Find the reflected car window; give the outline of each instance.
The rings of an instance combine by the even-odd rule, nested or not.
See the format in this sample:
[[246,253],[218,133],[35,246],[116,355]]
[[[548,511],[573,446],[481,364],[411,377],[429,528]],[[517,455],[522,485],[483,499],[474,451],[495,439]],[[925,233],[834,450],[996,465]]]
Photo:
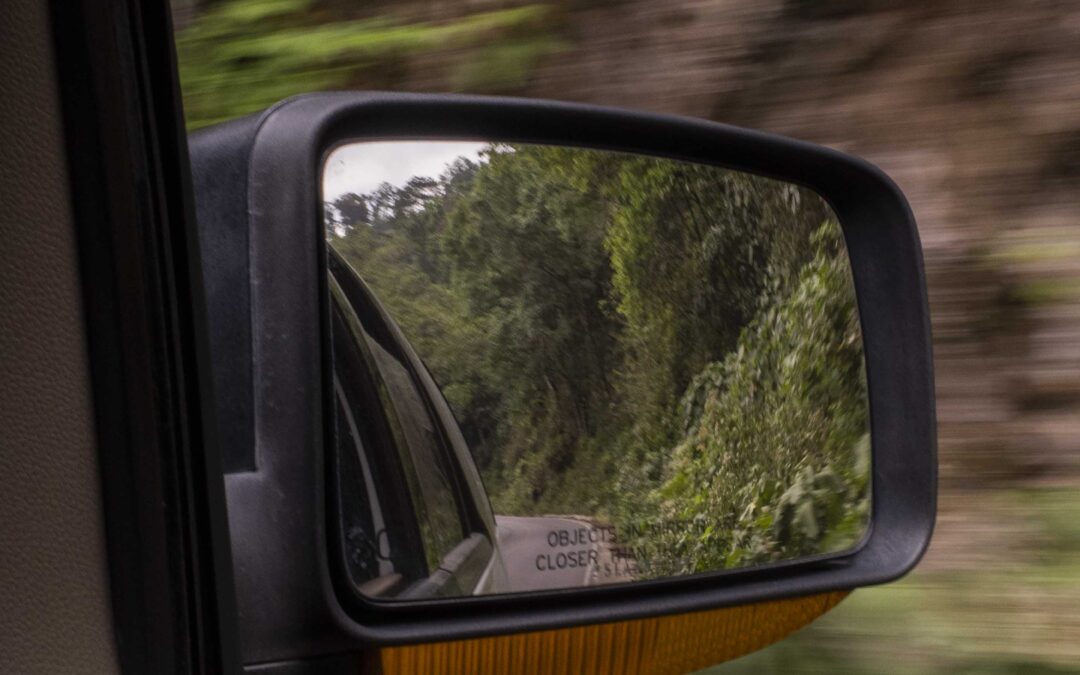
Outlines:
[[368,336],[366,337],[386,389],[385,408],[395,434],[395,441],[403,462],[412,465],[415,484],[410,486],[418,508],[417,516],[424,541],[429,568],[433,570],[437,568],[441,559],[463,538],[465,531],[460,519],[446,464],[445,454],[438,440],[433,423],[410,375],[401,361]]
[[[335,305],[335,323],[336,369],[342,351],[349,352],[362,363],[351,372],[337,372],[337,388],[347,381],[365,377],[371,388],[367,407],[356,414],[339,406],[338,423],[339,479],[343,496],[352,491],[370,491],[377,483],[368,457],[381,453],[385,462],[396,465],[399,480],[408,499],[408,508],[401,510],[380,507],[376,498],[365,507],[369,514],[361,520],[376,536],[358,544],[363,572],[376,571],[381,577],[392,571],[379,558],[402,558],[409,547],[401,546],[403,555],[395,555],[392,528],[385,521],[409,513],[420,544],[411,548],[411,554],[422,562],[425,577],[439,569],[442,559],[464,540],[469,532],[446,449],[423,395],[389,337],[389,332],[374,309],[355,293],[349,296],[334,283],[332,295]],[[370,426],[377,451],[359,454],[342,445],[342,438],[363,436],[358,427]],[[346,529],[343,534],[347,541],[357,534]],[[353,463],[353,455],[364,459]]]
[[378,451],[390,433],[383,415],[370,413],[379,408],[379,399],[369,370],[347,325],[349,318],[356,319],[348,307],[342,305],[340,296],[336,294],[332,322],[336,351],[334,385],[337,498],[344,558],[349,577],[366,595],[377,596],[384,595],[427,577],[430,571],[424,563],[423,545],[417,524],[413,517],[413,503],[401,465],[393,460],[392,453]]

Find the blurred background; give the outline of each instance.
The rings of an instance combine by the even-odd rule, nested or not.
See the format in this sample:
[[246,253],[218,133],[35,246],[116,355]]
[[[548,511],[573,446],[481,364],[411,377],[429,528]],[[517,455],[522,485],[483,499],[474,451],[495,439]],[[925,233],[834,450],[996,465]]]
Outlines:
[[1080,4],[1056,0],[908,0],[563,0],[544,3],[489,0],[172,0],[186,116],[190,130],[257,111],[291,94],[326,89],[456,91],[554,98],[684,114],[781,133],[858,154],[879,165],[900,184],[915,210],[925,251],[935,341],[941,476],[938,524],[931,549],[915,572],[899,583],[856,592],[829,615],[772,648],[707,671],[711,673],[1080,673]]

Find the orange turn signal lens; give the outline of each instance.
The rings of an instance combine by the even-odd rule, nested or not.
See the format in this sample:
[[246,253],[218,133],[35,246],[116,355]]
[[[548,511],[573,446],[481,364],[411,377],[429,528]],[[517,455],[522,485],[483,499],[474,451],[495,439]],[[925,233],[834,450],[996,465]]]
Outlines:
[[485,638],[410,646],[385,648],[380,652],[383,675],[643,675],[680,675],[745,655],[775,642],[804,626],[834,607],[846,596],[847,591],[823,594],[671,616]]

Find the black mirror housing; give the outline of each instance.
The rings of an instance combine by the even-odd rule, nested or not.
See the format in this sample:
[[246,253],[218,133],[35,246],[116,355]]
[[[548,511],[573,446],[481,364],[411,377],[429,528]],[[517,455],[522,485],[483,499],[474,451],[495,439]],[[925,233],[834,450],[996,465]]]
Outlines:
[[[695,611],[884,583],[903,575],[917,563],[929,543],[936,511],[936,439],[930,326],[920,245],[913,216],[899,189],[878,169],[856,158],[810,144],[698,120],[554,102],[476,97],[370,93],[334,93],[295,97],[257,115],[193,134],[190,142],[197,211],[206,272],[219,433],[224,450],[228,512],[245,662],[266,661],[340,651],[360,643],[395,644],[473,637]],[[872,471],[873,511],[870,533],[859,549],[837,558],[624,585],[394,604],[365,601],[345,589],[328,528],[328,427],[327,266],[320,179],[325,154],[346,140],[463,139],[563,145],[641,153],[733,168],[806,186],[825,197],[839,218],[850,257],[864,337],[874,450]]]

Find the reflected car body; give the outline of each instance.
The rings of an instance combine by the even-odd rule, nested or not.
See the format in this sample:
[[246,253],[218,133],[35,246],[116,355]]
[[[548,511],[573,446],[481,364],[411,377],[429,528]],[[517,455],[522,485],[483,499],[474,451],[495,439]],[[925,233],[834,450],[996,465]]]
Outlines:
[[507,575],[498,544],[495,519],[477,467],[448,404],[429,373],[400,330],[358,274],[329,246],[328,280],[334,353],[335,457],[334,465],[340,549],[347,574],[361,595],[380,598],[420,598],[502,592],[507,589]]

